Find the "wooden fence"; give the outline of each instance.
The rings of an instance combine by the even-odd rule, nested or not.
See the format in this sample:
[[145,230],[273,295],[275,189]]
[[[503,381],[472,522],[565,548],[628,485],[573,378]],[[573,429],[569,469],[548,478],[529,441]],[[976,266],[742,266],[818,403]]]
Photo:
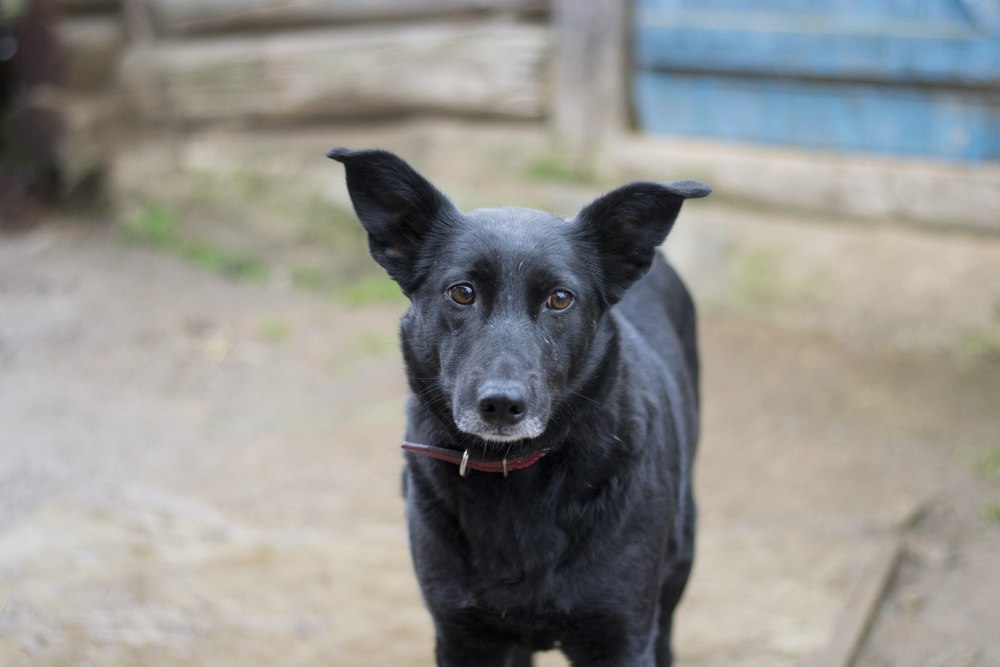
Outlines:
[[603,135],[621,129],[628,115],[627,2],[587,3],[570,0],[59,0],[64,16],[62,32],[69,53],[68,114],[71,140],[68,161],[87,167],[101,162],[110,129],[167,124],[175,128],[221,123],[290,124],[328,120],[386,118],[410,114],[445,115],[550,123],[565,145],[581,154],[598,145]]

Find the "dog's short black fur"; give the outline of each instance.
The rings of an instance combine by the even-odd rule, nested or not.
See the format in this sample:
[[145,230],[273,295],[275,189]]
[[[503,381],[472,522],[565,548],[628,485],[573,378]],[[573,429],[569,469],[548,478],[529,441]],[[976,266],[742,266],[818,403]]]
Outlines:
[[531,209],[504,208],[463,213],[399,157],[384,151],[334,149],[328,156],[345,164],[348,188],[357,214],[368,233],[371,252],[412,302],[401,323],[401,340],[411,392],[406,439],[483,457],[516,456],[535,450],[548,452],[536,465],[505,475],[473,471],[463,478],[452,463],[407,454],[404,481],[413,563],[436,630],[438,665],[531,665],[531,652],[559,646],[574,665],[670,665],[671,618],[692,567],[695,522],[690,473],[698,434],[698,367],[693,304],[679,277],[657,253],[686,198],[707,196],[711,189],[697,182],[631,183],[595,200],[570,221]]

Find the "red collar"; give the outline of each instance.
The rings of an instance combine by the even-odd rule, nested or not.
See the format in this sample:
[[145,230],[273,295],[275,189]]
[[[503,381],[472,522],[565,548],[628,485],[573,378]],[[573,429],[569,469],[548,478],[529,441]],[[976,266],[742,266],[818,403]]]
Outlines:
[[415,443],[405,441],[401,444],[403,449],[419,455],[459,465],[459,472],[462,477],[467,475],[469,469],[485,472],[496,473],[501,473],[507,476],[510,472],[530,467],[536,463],[547,454],[547,450],[535,450],[527,454],[514,457],[491,458],[481,457],[472,458],[468,449],[463,452],[456,450]]

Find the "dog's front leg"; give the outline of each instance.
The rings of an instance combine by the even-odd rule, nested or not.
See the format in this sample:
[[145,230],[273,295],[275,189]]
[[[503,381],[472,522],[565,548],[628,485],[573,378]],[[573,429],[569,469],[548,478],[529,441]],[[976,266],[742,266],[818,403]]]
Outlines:
[[439,625],[437,630],[436,653],[438,667],[506,667],[512,663],[508,662],[515,647],[509,640],[494,635],[485,630],[476,631],[467,627]]
[[659,667],[655,653],[655,630],[650,626],[647,631],[636,631],[640,623],[622,624],[613,622],[621,619],[608,619],[607,624],[602,622],[581,624],[574,633],[564,639],[562,643],[562,650],[574,667]]

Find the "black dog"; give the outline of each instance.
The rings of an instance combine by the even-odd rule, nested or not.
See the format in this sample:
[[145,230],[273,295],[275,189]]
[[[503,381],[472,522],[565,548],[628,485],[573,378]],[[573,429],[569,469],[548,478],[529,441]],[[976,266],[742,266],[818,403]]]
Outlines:
[[691,570],[696,514],[689,480],[698,432],[698,366],[693,303],[678,276],[657,253],[686,198],[705,197],[711,190],[698,182],[632,183],[599,198],[569,221],[535,210],[507,208],[460,213],[441,193],[397,156],[387,152],[334,149],[327,156],[344,163],[353,206],[368,235],[371,253],[410,298],[411,306],[401,322],[401,338],[410,387],[404,481],[413,564],[435,625],[438,665],[531,665],[531,652],[559,647],[575,665],[669,665],[672,615]]

